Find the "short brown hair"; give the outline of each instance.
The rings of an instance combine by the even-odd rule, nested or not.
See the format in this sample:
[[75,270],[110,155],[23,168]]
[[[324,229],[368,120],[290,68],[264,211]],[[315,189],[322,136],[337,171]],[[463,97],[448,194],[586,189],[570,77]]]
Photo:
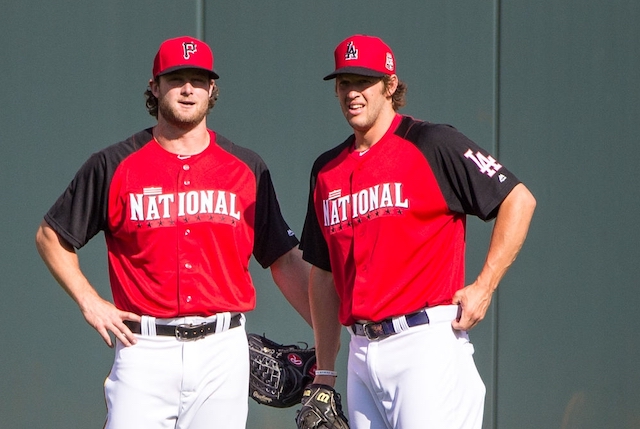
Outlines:
[[[407,84],[399,79],[398,80],[398,85],[395,92],[392,95],[392,99],[393,109],[396,111],[405,106],[406,100]],[[382,79],[384,86],[385,90],[387,89],[391,81],[391,75],[385,75]]]

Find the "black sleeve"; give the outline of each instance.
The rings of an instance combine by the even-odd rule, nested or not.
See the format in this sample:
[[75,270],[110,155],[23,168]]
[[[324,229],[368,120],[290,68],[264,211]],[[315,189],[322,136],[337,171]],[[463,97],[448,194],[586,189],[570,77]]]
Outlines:
[[301,237],[301,243],[300,247],[303,252],[303,259],[308,262],[326,271],[332,271],[331,269],[328,246],[321,230],[315,209],[314,200],[314,193],[316,180],[317,176],[316,161],[311,176],[307,211]]
[[457,130],[453,126],[423,122],[407,131],[406,138],[415,143],[426,157],[435,175],[447,204],[452,211],[476,216],[485,221],[495,218],[498,209],[503,200],[520,181],[485,150]]
[[311,173],[309,194],[306,217],[300,241],[304,260],[326,271],[331,271],[330,257],[327,243],[322,232],[315,210],[314,199],[315,188],[318,175],[324,166],[340,154],[347,147],[353,144],[354,138],[352,135],[339,145],[319,156],[314,163]]
[[74,178],[63,193],[44,216],[45,221],[64,239],[76,248],[81,248],[93,237],[104,228],[106,221],[108,191],[107,193],[108,184],[106,179],[104,158],[100,152],[91,156],[83,165],[76,174]]
[[267,268],[283,255],[299,244],[299,242],[294,233],[283,218],[273,185],[269,171],[265,169],[258,178],[258,184],[256,202],[255,233],[254,256],[263,268]]
[[110,184],[116,169],[122,160],[152,140],[152,132],[150,128],[139,132],[125,140],[110,146],[92,155],[79,170],[67,188],[45,215],[44,220],[63,238],[76,248],[81,248],[93,237],[107,227],[108,205],[108,196]]
[[279,204],[269,171],[265,163],[259,155],[251,150],[235,144],[221,135],[217,134],[216,138],[219,145],[245,163],[254,173],[256,180],[256,198],[253,253],[256,260],[263,268],[269,267],[280,257],[298,245],[299,241],[284,219]]

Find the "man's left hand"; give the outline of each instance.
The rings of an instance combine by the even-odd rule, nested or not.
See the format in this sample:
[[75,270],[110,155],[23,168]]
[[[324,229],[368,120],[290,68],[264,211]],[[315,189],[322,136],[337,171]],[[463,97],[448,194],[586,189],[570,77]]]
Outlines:
[[457,291],[453,298],[452,304],[460,306],[461,311],[458,319],[452,321],[452,327],[457,330],[463,330],[468,331],[477,325],[485,316],[491,302],[492,296],[492,291],[488,288],[482,286],[476,282],[464,288]]

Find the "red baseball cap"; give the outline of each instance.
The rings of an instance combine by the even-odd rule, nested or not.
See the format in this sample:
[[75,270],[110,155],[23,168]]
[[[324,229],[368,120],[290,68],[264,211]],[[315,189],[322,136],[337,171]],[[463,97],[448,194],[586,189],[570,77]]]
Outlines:
[[334,78],[339,74],[343,74],[347,73],[367,76],[380,77],[387,75],[395,74],[395,58],[392,51],[389,46],[378,37],[363,35],[353,35],[342,41],[336,48],[334,52],[335,62],[335,71],[324,77],[324,80],[329,80]]
[[167,40],[162,43],[154,59],[153,72],[154,79],[159,76],[179,69],[192,68],[200,69],[208,71],[213,79],[219,79],[218,75],[214,70],[214,61],[213,54],[209,46],[204,42],[192,37],[184,36]]

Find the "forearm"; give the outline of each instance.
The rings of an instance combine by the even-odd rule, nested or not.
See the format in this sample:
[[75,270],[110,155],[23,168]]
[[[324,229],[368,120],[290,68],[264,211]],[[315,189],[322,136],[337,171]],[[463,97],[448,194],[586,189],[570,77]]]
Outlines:
[[288,301],[310,326],[312,325],[311,314],[309,300],[309,285],[310,265],[302,259],[301,252],[298,248],[294,248],[274,262],[271,267],[271,271],[274,281]]
[[36,247],[42,259],[54,278],[67,293],[78,305],[82,310],[86,305],[87,301],[98,296],[96,291],[82,272],[80,268],[79,260],[74,248],[69,244],[60,238],[52,228],[43,220],[36,233]]
[[[311,310],[315,341],[317,364],[317,369],[334,371],[336,361],[340,347],[341,327],[338,317],[340,301],[333,281],[332,273],[313,266],[311,270],[310,292]],[[336,377],[326,376],[316,376],[314,382],[334,386]]]
[[526,238],[536,204],[535,198],[523,184],[519,184],[505,199],[501,205],[494,226],[486,259],[482,269],[476,281],[480,285],[485,286],[491,293],[495,290],[509,268],[515,260]]
[[478,324],[485,316],[491,302],[493,293],[518,254],[525,240],[536,203],[534,198],[524,185],[518,184],[501,204],[494,226],[486,259],[482,269],[476,280],[468,286],[456,292],[451,303],[461,305],[462,311],[460,319],[452,322],[453,329],[469,330]]

